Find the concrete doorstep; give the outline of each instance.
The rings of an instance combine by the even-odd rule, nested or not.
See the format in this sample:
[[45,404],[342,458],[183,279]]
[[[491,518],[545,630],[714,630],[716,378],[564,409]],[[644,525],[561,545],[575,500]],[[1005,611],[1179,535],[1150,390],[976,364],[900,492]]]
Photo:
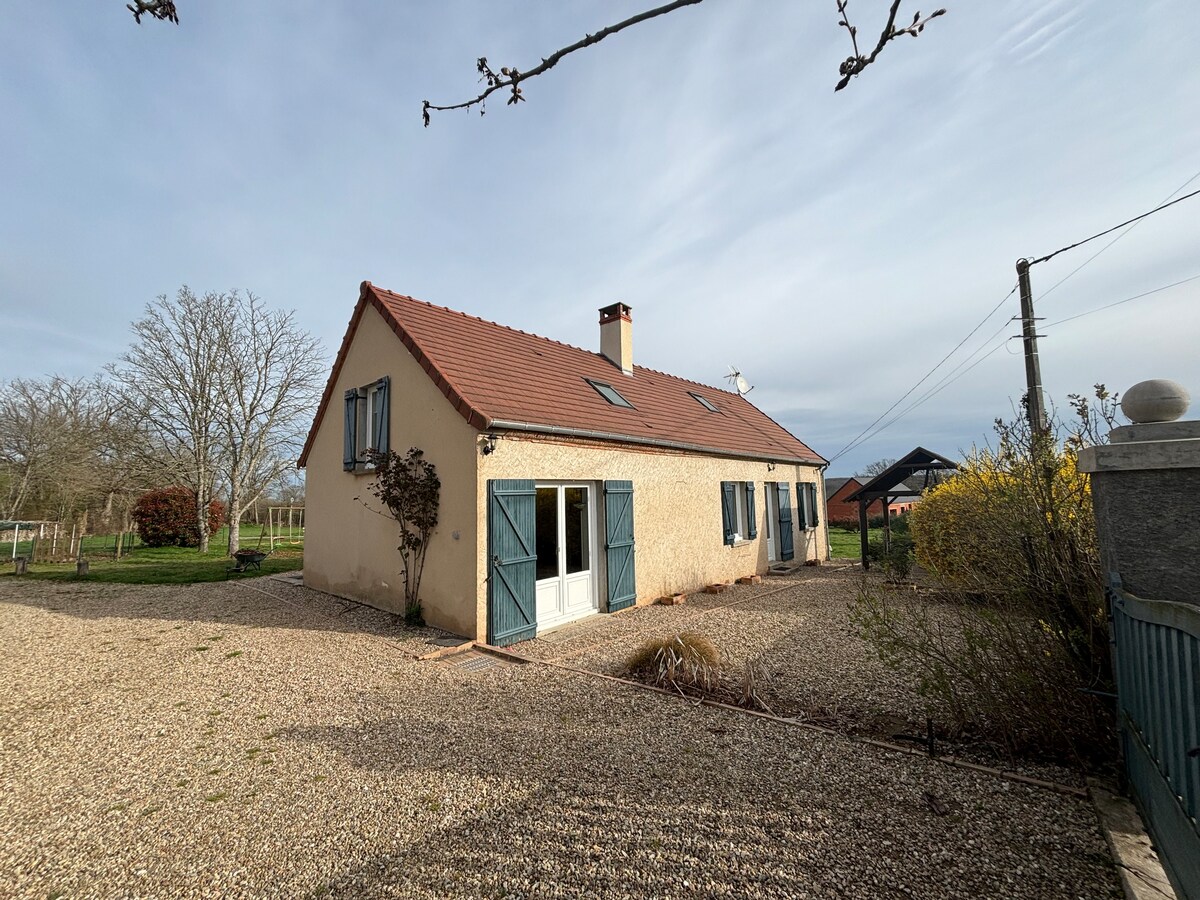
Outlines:
[[1101,827],[1118,870],[1126,896],[1130,900],[1177,900],[1177,896],[1167,877],[1136,807],[1129,799],[1111,792],[1095,779],[1088,779],[1088,785]]

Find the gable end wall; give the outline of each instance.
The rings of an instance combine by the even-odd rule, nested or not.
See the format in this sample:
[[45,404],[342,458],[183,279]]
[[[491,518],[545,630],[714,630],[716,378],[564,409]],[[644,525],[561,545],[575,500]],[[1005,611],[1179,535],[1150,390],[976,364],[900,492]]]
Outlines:
[[310,448],[306,469],[306,530],[304,575],[307,586],[399,613],[404,605],[397,522],[364,508],[357,496],[379,510],[379,502],[370,495],[372,476],[342,471],[344,391],[390,376],[390,446],[401,455],[414,445],[425,451],[425,458],[436,466],[442,484],[439,524],[430,543],[421,589],[427,622],[455,633],[473,636],[476,623],[476,475],[478,434],[451,405],[375,308],[367,306],[348,350],[328,407]]

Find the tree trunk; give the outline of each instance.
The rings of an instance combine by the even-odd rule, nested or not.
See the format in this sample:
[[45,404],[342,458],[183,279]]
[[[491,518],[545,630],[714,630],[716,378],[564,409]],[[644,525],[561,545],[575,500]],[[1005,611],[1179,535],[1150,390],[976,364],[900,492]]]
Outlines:
[[199,535],[199,550],[201,554],[207,553],[209,547],[208,510],[209,503],[202,497],[200,492],[197,492],[197,523]]
[[228,552],[231,556],[240,548],[240,519],[242,515],[241,498],[239,493],[231,491],[228,510]]

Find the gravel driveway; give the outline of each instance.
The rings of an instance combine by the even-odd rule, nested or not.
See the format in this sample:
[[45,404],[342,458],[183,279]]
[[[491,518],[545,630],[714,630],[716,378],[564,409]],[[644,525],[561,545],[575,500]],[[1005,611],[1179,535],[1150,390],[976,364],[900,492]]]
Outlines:
[[643,691],[538,665],[493,665],[477,670],[412,658],[434,648],[438,633],[397,628],[388,616],[273,579],[182,587],[31,583],[0,579],[0,766],[0,896],[9,897],[915,897],[1120,897],[1119,884],[1088,802]]

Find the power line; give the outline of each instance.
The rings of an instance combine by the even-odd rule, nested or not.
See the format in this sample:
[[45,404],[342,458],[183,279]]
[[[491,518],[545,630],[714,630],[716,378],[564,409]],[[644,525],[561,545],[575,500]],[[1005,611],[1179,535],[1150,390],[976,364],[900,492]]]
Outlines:
[[1050,323],[1044,327],[1049,328],[1130,302],[1200,279],[1200,273],[1187,278],[1111,303]]
[[1062,253],[1075,248],[1139,221],[1162,210],[1195,196],[1200,195],[1200,189],[1190,193],[1152,209],[1147,212],[1084,239],[1063,247],[1049,254],[1030,261],[1029,265],[1045,262]]
[[959,343],[887,409],[846,445],[828,460],[830,464],[871,437],[878,433],[879,429],[864,438],[867,433],[919,387],[956,353],[1004,304],[1015,292],[1018,286],[1014,285],[1010,290]]
[[[964,365],[1002,331],[1010,323],[1006,322],[972,353],[921,397],[866,438],[868,440],[935,396],[952,383],[965,375],[1010,342],[1014,337],[1008,338],[992,347],[987,353],[965,369],[956,375]],[[1167,290],[1200,279],[1200,273],[1187,278],[1072,316],[1050,323],[1044,327],[1051,327]]]
[[868,441],[938,394],[952,383],[965,375],[1001,348],[1007,345],[1012,338],[1008,338],[996,345],[982,357],[969,366],[966,365],[974,357],[1008,326],[1014,320],[1010,319],[1005,322],[952,370],[919,398],[891,419],[875,429],[855,446],[859,446]]
[[[1099,250],[1040,295],[1039,302],[1093,261],[1134,229],[1139,223],[1135,222]],[[1165,203],[1170,200],[1183,190],[1200,176],[1200,170],[1180,186],[1164,198],[1160,203]]]
[[910,395],[948,360],[956,352],[997,312],[1016,290],[1016,284],[989,312],[986,316],[935,365],[886,410],[846,445],[829,459],[830,464],[861,443],[860,439]]

